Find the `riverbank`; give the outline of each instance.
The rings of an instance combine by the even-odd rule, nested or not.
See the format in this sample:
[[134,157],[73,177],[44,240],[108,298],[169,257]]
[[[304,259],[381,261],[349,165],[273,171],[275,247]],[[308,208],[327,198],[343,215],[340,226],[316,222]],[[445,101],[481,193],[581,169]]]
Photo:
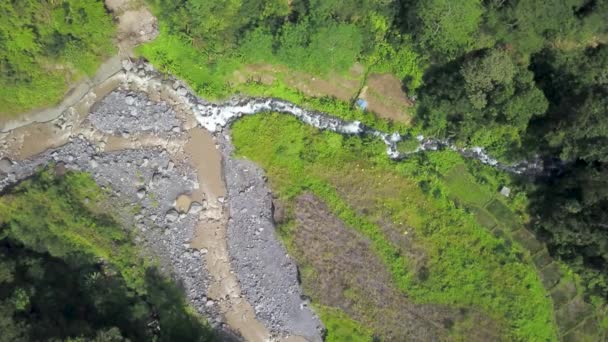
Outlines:
[[[80,102],[64,111],[58,118],[45,123],[36,123],[13,130],[3,136],[0,157],[5,175],[2,179],[2,186],[7,186],[33,173],[36,167],[51,161],[63,163],[67,168],[92,172],[94,179],[110,191],[122,209],[123,225],[135,227],[139,242],[161,263],[163,269],[184,285],[186,294],[197,311],[207,318],[212,326],[225,334],[238,335],[249,341],[263,341],[271,339],[287,339],[295,341],[300,334],[310,341],[320,341],[322,326],[311,310],[301,305],[297,279],[293,272],[284,273],[283,268],[258,270],[272,273],[288,284],[285,288],[274,288],[274,294],[286,289],[293,300],[270,308],[270,315],[261,320],[251,304],[249,294],[255,292],[250,283],[243,293],[239,280],[232,271],[235,256],[229,255],[226,239],[228,216],[232,201],[226,197],[222,161],[229,157],[229,141],[224,141],[221,149],[217,139],[201,128],[196,128],[196,122],[188,107],[173,99],[177,90],[162,84],[162,78],[149,67],[142,64],[114,75],[109,83],[105,83],[87,93]],[[239,221],[244,212],[234,210],[229,213],[234,223]],[[147,74],[150,82],[137,82],[142,76]],[[118,91],[110,91],[108,84],[118,85]]]
[[[317,317],[307,312],[308,321],[302,321],[301,314],[307,310],[308,303],[300,299],[293,261],[285,255],[273,234],[270,222],[268,192],[259,169],[249,164],[232,160],[229,131],[223,127],[242,115],[272,109],[279,109],[310,125],[348,135],[363,135],[365,127],[359,124],[346,122],[322,113],[304,110],[281,100],[236,98],[222,105],[207,102],[196,97],[181,82],[156,72],[149,64],[124,61],[123,70],[85,96],[82,101],[54,120],[22,127],[0,137],[0,158],[7,157],[17,160],[34,156],[49,147],[55,147],[83,139],[90,142],[93,154],[78,148],[74,153],[49,155],[52,160],[73,161],[79,153],[92,160],[91,166],[99,164],[95,159],[101,153],[116,153],[133,149],[160,148],[159,153],[170,156],[171,162],[151,176],[160,180],[168,169],[180,168],[182,162],[190,168],[181,177],[198,180],[177,192],[168,192],[166,212],[131,214],[135,217],[151,215],[159,226],[164,227],[163,234],[173,234],[167,222],[188,223],[191,209],[200,222],[187,230],[187,239],[177,239],[174,246],[188,251],[176,250],[165,255],[170,258],[190,258],[195,261],[204,260],[206,281],[189,280],[206,290],[192,291],[192,302],[205,308],[198,311],[210,316],[215,328],[238,331],[249,340],[265,339],[273,335],[292,339],[303,335],[309,340],[317,340],[321,336]],[[14,165],[6,159],[2,159],[3,169],[8,170],[6,180],[12,183],[22,177],[10,171]],[[127,177],[107,177],[106,182],[115,184],[138,177],[131,175]],[[178,263],[188,277],[197,269]],[[134,198],[146,197],[146,189],[138,188]],[[154,194],[149,205],[158,207],[159,196]],[[113,84],[120,86],[121,90],[108,96]],[[277,291],[287,294],[282,300],[276,302]],[[212,135],[202,128],[195,128],[199,123],[213,131]],[[138,163],[122,160],[132,168]],[[277,276],[280,281],[267,281]],[[229,185],[225,191],[224,177]],[[315,326],[312,336],[308,330]],[[255,170],[244,174],[242,170]],[[146,229],[145,222],[138,224]],[[232,182],[228,175],[236,177]],[[167,269],[176,267],[168,264]]]

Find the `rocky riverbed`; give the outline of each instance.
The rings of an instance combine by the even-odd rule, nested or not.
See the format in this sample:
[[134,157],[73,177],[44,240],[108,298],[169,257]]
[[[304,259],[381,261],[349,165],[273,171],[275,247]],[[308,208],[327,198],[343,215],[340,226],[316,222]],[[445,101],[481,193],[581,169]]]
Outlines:
[[[118,210],[120,222],[136,231],[137,242],[160,263],[163,270],[181,284],[191,304],[226,336],[242,336],[247,340],[322,340],[323,328],[320,321],[303,298],[297,277],[297,268],[274,233],[270,193],[261,170],[249,162],[233,158],[228,132],[217,131],[214,138],[193,139],[200,134],[190,108],[179,99],[188,94],[179,82],[161,77],[147,64],[134,65],[127,61],[123,72],[113,76],[112,83],[117,89],[108,93],[106,84],[84,96],[82,101],[64,111],[61,116],[47,123],[39,123],[6,133],[0,139],[0,190],[34,173],[37,168],[52,162],[63,168],[89,172],[100,186],[105,187]],[[217,189],[227,189],[225,196]]]
[[194,170],[188,163],[176,158],[161,147],[150,147],[106,152],[101,150],[99,144],[77,137],[69,143],[59,148],[49,150],[30,159],[11,162],[4,158],[3,176],[0,182],[0,191],[7,186],[31,175],[39,168],[52,163],[68,169],[88,172],[102,188],[107,189],[110,201],[117,213],[117,217],[125,227],[131,227],[136,234],[136,241],[142,245],[144,251],[160,263],[161,270],[170,275],[183,286],[186,296],[195,308],[209,319],[212,326],[221,327],[222,320],[214,302],[206,296],[210,281],[201,251],[190,248],[189,243],[193,236],[200,210],[197,206],[191,206],[187,212],[178,212],[175,207],[175,200],[180,194],[189,192],[200,186]]
[[298,283],[298,271],[294,260],[289,257],[285,248],[276,235],[273,219],[271,191],[266,183],[263,171],[251,161],[232,157],[232,146],[229,139],[230,135],[226,133],[220,140],[225,160],[224,165],[230,215],[228,222],[227,242],[232,265],[236,272],[243,292],[252,305],[258,318],[273,330],[284,330],[303,337],[310,341],[321,341],[322,324],[313,312],[304,296]]

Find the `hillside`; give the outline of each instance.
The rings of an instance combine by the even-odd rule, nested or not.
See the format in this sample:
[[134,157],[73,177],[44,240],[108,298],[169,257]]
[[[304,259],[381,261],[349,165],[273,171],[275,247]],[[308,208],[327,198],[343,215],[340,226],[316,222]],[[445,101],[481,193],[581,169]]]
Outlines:
[[429,0],[305,0],[116,0],[98,1],[61,0],[0,3],[0,236],[0,301],[6,304],[0,322],[12,340],[45,339],[313,341],[601,341],[608,338],[608,168],[608,0],[463,1]]

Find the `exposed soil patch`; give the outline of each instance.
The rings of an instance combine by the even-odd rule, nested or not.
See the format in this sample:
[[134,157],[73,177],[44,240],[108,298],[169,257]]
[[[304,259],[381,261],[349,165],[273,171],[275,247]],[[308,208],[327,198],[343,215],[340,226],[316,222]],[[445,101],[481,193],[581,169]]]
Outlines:
[[409,124],[411,121],[410,109],[414,104],[407,98],[407,94],[402,89],[401,81],[391,74],[372,74],[368,76],[366,84],[359,97],[365,99],[368,104],[367,109],[380,117],[394,121]]
[[346,74],[341,74],[333,72],[324,77],[318,77],[303,72],[290,70],[283,66],[277,66],[266,64],[254,64],[246,66],[242,70],[236,71],[233,78],[233,82],[237,84],[253,81],[268,85],[272,84],[277,78],[281,78],[290,87],[294,88],[308,96],[315,97],[333,97],[346,102],[351,101],[357,94],[363,81],[364,73],[364,68],[361,64],[357,63],[350,68]]
[[294,242],[299,254],[310,268],[308,276],[304,278],[304,286],[314,293],[320,304],[340,308],[357,320],[372,328],[383,340],[414,341],[446,340],[449,336],[449,328],[463,316],[456,310],[445,307],[413,304],[398,290],[392,287],[392,278],[382,262],[373,251],[369,241],[353,229],[347,227],[331,213],[327,206],[311,194],[304,194],[297,198],[295,204],[295,220],[297,225],[295,233]]
[[226,190],[223,179],[222,160],[222,156],[218,148],[219,146],[214,137],[206,130],[199,128],[194,128],[189,131],[189,139],[184,148],[190,159],[190,161],[199,171],[199,178],[204,180],[199,189],[193,193],[192,197],[194,201],[215,200],[225,196]]
[[400,197],[408,192],[408,186],[418,186],[405,182],[403,177],[385,172],[377,172],[373,166],[361,164],[348,165],[338,174],[333,175],[327,174],[341,196],[360,214],[370,218],[380,227],[387,238],[400,253],[406,257],[411,267],[411,271],[423,277],[426,270],[427,255],[424,249],[416,243],[414,230],[409,227],[406,218],[401,222],[393,222],[390,218],[392,214],[386,203],[403,203],[408,199]]
[[158,35],[157,21],[147,8],[143,7],[138,9],[125,11],[118,16],[119,23],[118,26],[118,32],[119,48],[130,48],[141,43],[152,40]]
[[107,9],[115,14],[119,14],[126,10],[135,8],[141,6],[143,2],[142,0],[104,0]]
[[105,0],[105,6],[114,16],[118,22],[117,33],[117,40],[120,54],[127,56],[132,55],[131,51],[133,47],[144,42],[153,40],[158,34],[158,27],[157,20],[145,6],[144,0]]
[[301,72],[291,72],[286,75],[285,80],[286,84],[297,89],[308,96],[319,97],[330,96],[346,102],[352,100],[360,89],[364,74],[364,67],[357,63],[351,67],[346,75],[342,75],[334,72],[325,77],[320,78]]

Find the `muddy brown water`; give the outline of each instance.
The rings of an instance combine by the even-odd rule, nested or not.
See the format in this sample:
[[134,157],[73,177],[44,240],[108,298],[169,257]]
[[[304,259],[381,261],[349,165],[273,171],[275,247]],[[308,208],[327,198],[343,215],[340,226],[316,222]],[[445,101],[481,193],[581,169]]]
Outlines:
[[[238,280],[231,269],[230,258],[226,242],[227,234],[227,211],[222,198],[226,195],[226,191],[222,168],[222,156],[209,132],[199,127],[189,130],[190,138],[183,149],[196,169],[200,187],[189,196],[182,195],[178,200],[184,208],[192,200],[198,201],[202,198],[206,199],[208,207],[202,214],[193,239],[189,245],[193,248],[207,251],[206,258],[208,271],[214,278],[208,291],[208,297],[219,302],[221,311],[230,327],[240,333],[246,341],[259,342],[272,340],[271,332],[261,323],[257,320],[254,309],[242,294]],[[276,341],[297,342],[307,341],[300,336],[289,336]]]
[[225,317],[229,326],[240,333],[246,341],[268,341],[271,336],[270,332],[256,319],[254,310],[248,301],[242,296],[238,282],[230,267],[230,258],[226,244],[227,224],[227,214],[221,199],[226,191],[222,175],[221,162],[221,153],[216,149],[214,140],[209,133],[201,128],[194,128],[189,131],[190,137],[184,149],[196,170],[200,188],[189,197],[180,199],[182,202],[202,198],[207,198],[208,208],[202,214],[193,239],[189,245],[193,248],[207,251],[206,257],[207,268],[213,279],[208,292],[208,297],[218,302],[222,313]]
[[210,201],[215,200],[226,195],[226,190],[222,174],[222,162],[221,155],[210,133],[204,129],[198,128],[194,128],[189,131],[190,138],[183,149],[189,157],[191,164],[199,171],[199,180],[204,180],[200,185],[198,193],[193,194],[193,200],[198,201],[202,200],[200,194],[205,193]]
[[14,129],[8,132],[5,139],[8,143],[8,148],[1,153],[17,160],[21,160],[29,158],[39,154],[49,149],[59,147],[67,143],[70,137],[78,134],[82,128],[81,124],[97,101],[104,97],[119,86],[122,81],[120,77],[114,75],[101,82],[86,95],[71,107],[72,111],[68,114],[64,114],[68,127],[62,129],[56,125],[58,121],[54,120],[47,122],[34,122]]

